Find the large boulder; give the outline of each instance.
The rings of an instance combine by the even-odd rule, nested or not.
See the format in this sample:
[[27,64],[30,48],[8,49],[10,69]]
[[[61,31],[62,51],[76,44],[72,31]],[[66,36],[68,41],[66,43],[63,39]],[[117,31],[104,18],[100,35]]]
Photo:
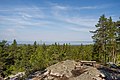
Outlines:
[[79,63],[72,60],[65,60],[67,61],[63,61],[53,65],[47,68],[48,71],[50,71],[50,74],[53,75],[59,76],[66,75],[66,77],[71,77],[72,75],[71,71],[76,67],[74,66],[78,64]]

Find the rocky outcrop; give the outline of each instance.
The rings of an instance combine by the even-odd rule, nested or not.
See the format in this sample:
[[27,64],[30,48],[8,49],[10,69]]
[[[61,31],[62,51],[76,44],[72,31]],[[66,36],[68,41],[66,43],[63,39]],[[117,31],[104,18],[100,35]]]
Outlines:
[[[67,61],[62,61],[57,63],[57,64],[52,65],[48,67],[43,71],[37,71],[29,75],[29,77],[24,80],[120,80],[120,69],[110,68],[109,67],[94,63],[96,64],[94,65],[90,65],[92,64],[90,63],[94,61],[84,61],[83,60],[81,64],[81,61],[79,62],[73,61],[75,60],[65,60]],[[20,72],[14,75],[12,75],[4,79],[5,80],[19,80],[19,77],[21,77],[25,75],[25,73],[24,72]],[[82,65],[80,65],[83,64],[83,62],[86,64]],[[1,80],[2,80],[1,76],[0,79]]]
[[18,80],[18,79],[23,77],[25,74],[25,72],[18,72],[17,74],[8,76],[9,77],[4,78],[4,80]]
[[34,80],[104,80],[105,76],[104,74],[103,74],[96,68],[92,66],[85,66],[87,65],[82,66],[81,67],[80,62],[78,62],[71,60],[65,60],[67,61],[63,61],[53,65],[47,68],[46,67],[46,72],[45,72],[42,74],[38,76],[37,75],[33,78],[31,79]]
[[[71,78],[69,79],[72,80],[104,80],[105,77],[104,74],[103,75],[100,71],[93,67],[89,67],[85,69],[87,71],[78,76]],[[102,77],[101,78],[101,76],[102,76]]]

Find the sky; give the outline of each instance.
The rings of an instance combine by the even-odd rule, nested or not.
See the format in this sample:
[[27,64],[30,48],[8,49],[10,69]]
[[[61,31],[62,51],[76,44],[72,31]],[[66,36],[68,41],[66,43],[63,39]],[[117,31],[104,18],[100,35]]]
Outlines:
[[120,14],[120,0],[0,0],[0,40],[4,40],[11,41],[14,39],[18,40],[19,41],[42,41],[40,40],[47,41],[92,41],[92,40],[91,36],[94,35],[89,32],[89,31],[93,31],[96,29],[95,26],[97,23],[100,16],[104,14],[106,15],[106,17],[112,16],[112,17],[114,21],[119,20]]

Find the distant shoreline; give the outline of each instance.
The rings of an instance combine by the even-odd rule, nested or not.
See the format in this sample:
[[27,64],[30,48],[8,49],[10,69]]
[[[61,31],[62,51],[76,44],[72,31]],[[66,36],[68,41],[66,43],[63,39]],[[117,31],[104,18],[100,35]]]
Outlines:
[[[93,41],[37,41],[36,40],[37,44],[41,45],[45,43],[47,45],[51,45],[56,43],[61,45],[64,44],[77,45],[81,45],[81,44],[85,45],[89,44],[93,44]],[[34,44],[35,41],[17,41],[17,44]],[[12,44],[13,41],[7,41],[8,44]]]

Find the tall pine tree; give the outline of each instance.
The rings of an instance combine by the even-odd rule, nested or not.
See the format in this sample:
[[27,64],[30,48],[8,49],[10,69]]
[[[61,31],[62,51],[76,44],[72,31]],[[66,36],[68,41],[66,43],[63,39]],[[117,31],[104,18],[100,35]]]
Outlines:
[[102,15],[99,19],[99,20],[96,26],[97,30],[95,31],[90,31],[95,34],[92,36],[92,37],[94,41],[93,52],[93,59],[103,62],[104,62],[105,65],[107,61],[111,61],[115,63],[116,61],[116,55],[117,57],[116,50],[116,29],[115,22],[113,22],[111,16],[108,20],[105,16],[106,15]]
[[93,54],[93,59],[98,60],[96,61],[104,62],[102,61],[106,62],[106,30],[107,26],[106,28],[107,22],[107,18],[105,18],[105,15],[102,15],[99,19],[98,23],[96,24],[98,25],[95,25],[97,29],[96,31],[90,31],[95,34],[94,35],[94,36],[91,37],[93,38],[95,45],[94,43]]

